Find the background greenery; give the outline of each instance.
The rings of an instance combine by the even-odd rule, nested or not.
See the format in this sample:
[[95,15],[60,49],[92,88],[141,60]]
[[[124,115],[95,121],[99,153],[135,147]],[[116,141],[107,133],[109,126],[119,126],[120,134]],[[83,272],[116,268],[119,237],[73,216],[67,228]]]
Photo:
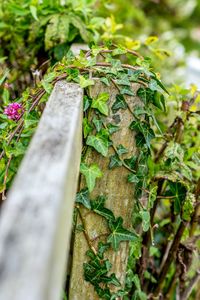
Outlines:
[[[140,91],[140,96],[145,105],[144,115],[154,133],[148,158],[148,174],[143,187],[149,196],[148,205],[142,213],[136,206],[132,222],[134,229],[139,232],[142,238],[138,243],[131,243],[124,299],[146,299],[159,280],[157,272],[169,243],[174,240],[177,229],[183,221],[188,224],[181,238],[181,247],[187,247],[187,253],[195,253],[191,260],[183,261],[187,270],[186,280],[180,277],[181,261],[176,259],[168,269],[162,292],[171,300],[176,299],[176,286],[181,283],[187,287],[195,274],[199,259],[199,227],[192,222],[198,211],[199,204],[200,148],[200,99],[197,86],[185,87],[184,69],[189,55],[199,55],[200,43],[200,2],[196,0],[136,0],[116,1],[74,0],[65,1],[43,0],[1,0],[0,5],[0,121],[0,149],[1,153],[0,170],[0,187],[2,199],[4,199],[37,125],[52,87],[54,80],[66,72],[68,80],[73,80],[87,87],[91,83],[87,77],[80,76],[78,69],[81,65],[88,66],[82,55],[76,62],[77,71],[72,72],[66,68],[69,63],[74,63],[74,59],[68,51],[71,44],[77,42],[93,45],[94,57],[99,44],[113,50],[117,44],[117,52],[122,62],[139,66],[145,74],[147,89]],[[22,120],[24,124],[23,131],[17,133],[10,143],[9,138],[19,125],[16,121],[10,120],[3,114],[5,106],[13,102],[20,102],[25,110]],[[160,96],[161,88],[154,77],[153,68],[158,78],[166,84],[169,94],[165,94],[165,100]],[[127,48],[132,51],[137,51],[147,58],[141,60],[125,54]],[[141,269],[146,242],[149,246],[146,270]],[[140,136],[149,137],[139,122],[136,127]],[[107,59],[117,69],[116,57],[110,53]],[[189,299],[199,299],[198,288],[193,290]],[[155,245],[148,243],[153,229]],[[156,204],[156,212],[151,223],[152,212]],[[122,80],[117,74],[113,74],[113,79]],[[151,110],[151,105],[157,106],[157,110]],[[159,229],[152,228],[156,223]],[[142,79],[134,75],[137,81]],[[31,109],[34,102],[39,102]],[[125,78],[128,85],[130,79]],[[90,68],[95,63],[93,59]],[[124,69],[122,75],[127,75]],[[58,62],[62,62],[62,68]]]

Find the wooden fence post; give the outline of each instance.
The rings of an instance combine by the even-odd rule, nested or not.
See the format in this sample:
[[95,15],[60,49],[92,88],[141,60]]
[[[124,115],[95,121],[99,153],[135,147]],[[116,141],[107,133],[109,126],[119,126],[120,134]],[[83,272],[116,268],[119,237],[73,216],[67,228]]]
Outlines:
[[[94,163],[98,164],[103,173],[103,177],[98,179],[94,190],[91,194],[91,198],[93,199],[100,194],[106,195],[106,206],[113,211],[116,216],[122,216],[124,220],[124,226],[130,230],[132,221],[131,221],[134,203],[134,194],[133,185],[127,182],[127,176],[130,172],[125,168],[115,168],[111,170],[108,169],[110,155],[115,154],[111,146],[110,148],[108,157],[104,158],[95,151],[91,149],[86,156],[85,162],[88,164]],[[69,296],[69,300],[94,300],[99,299],[91,284],[87,283],[83,277],[83,263],[87,261],[85,253],[89,249],[83,233],[84,232],[76,231],[73,252],[73,258]],[[120,130],[116,132],[112,135],[113,142],[116,146],[121,144],[131,151],[124,156],[124,158],[129,158],[137,152],[133,131],[127,128],[133,119],[133,115],[128,109],[124,110],[119,110],[117,113],[113,113],[110,108],[109,116],[106,119],[106,123],[112,123],[120,126]],[[98,237],[106,234],[108,231],[105,221],[102,217],[87,210],[82,207],[81,212],[90,240],[96,248],[99,241]],[[113,266],[112,270],[120,281],[123,287],[126,272],[126,268],[129,248],[127,243],[122,243],[118,252],[110,251],[109,250],[108,257]],[[94,97],[103,92],[109,92],[110,96],[109,103],[109,107],[111,108],[115,100],[117,92],[115,85],[106,88],[102,83],[97,82],[92,90],[92,96]],[[140,99],[137,96],[133,97],[126,97],[132,110],[139,104],[141,105]],[[132,88],[135,92],[139,89],[139,84],[133,84]],[[81,176],[80,188],[84,188],[85,184],[84,180]],[[80,220],[78,220],[77,224],[81,224]]]
[[35,135],[32,140],[27,153],[22,163],[2,211],[0,222],[0,300],[61,300],[62,285],[65,277],[67,255],[70,241],[73,209],[79,171],[81,153],[82,127],[82,104],[83,92],[79,85],[61,81],[56,84],[44,111]]

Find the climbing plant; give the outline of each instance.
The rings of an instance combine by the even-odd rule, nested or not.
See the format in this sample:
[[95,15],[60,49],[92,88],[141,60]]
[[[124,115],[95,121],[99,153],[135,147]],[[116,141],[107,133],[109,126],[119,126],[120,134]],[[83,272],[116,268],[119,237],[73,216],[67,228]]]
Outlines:
[[61,59],[67,52],[71,44],[75,42],[83,42],[88,43],[92,41],[95,42],[99,39],[99,34],[98,30],[101,26],[103,18],[99,18],[92,15],[92,7],[96,1],[92,0],[45,0],[41,1],[37,0],[2,0],[0,3],[0,29],[1,27],[0,40],[1,45],[0,54],[0,76],[4,73],[9,80],[9,90],[11,95],[15,97],[29,85],[31,85],[38,81],[45,73],[48,67]]
[[[109,44],[101,47],[93,46],[89,51],[81,51],[80,56],[74,56],[70,50],[66,56],[50,70],[39,83],[37,88],[31,88],[26,90],[21,97],[10,103],[4,98],[5,109],[1,109],[0,159],[1,169],[0,173],[2,200],[6,200],[6,192],[11,183],[29,143],[31,137],[36,128],[48,97],[55,83],[59,80],[78,83],[84,90],[83,147],[80,173],[85,179],[85,186],[78,191],[76,199],[75,213],[82,222],[74,229],[83,231],[88,247],[87,255],[88,259],[83,266],[84,279],[93,285],[100,299],[152,299],[162,294],[165,299],[172,299],[178,290],[182,298],[189,294],[199,275],[197,271],[198,249],[195,245],[199,232],[197,224],[199,205],[198,199],[200,188],[200,183],[198,178],[200,171],[200,154],[196,140],[199,136],[198,128],[199,116],[199,97],[195,88],[187,90],[175,87],[169,93],[153,70],[150,58],[145,58],[135,51]],[[132,221],[132,230],[124,228],[122,216],[116,217],[112,211],[106,207],[106,197],[102,194],[91,200],[91,193],[95,187],[96,182],[104,175],[96,162],[88,165],[85,159],[88,149],[92,149],[104,157],[108,156],[109,146],[114,150],[114,154],[110,156],[109,169],[118,168],[124,168],[128,169],[127,183],[132,183],[135,191],[133,198],[134,211]],[[130,151],[122,145],[115,145],[111,136],[119,129],[118,124],[105,122],[105,117],[109,116],[110,110],[114,111],[123,110],[129,110],[132,116],[132,121],[127,129],[134,133],[138,154],[126,159],[122,155]],[[114,273],[109,274],[112,266],[106,255],[106,250],[118,251],[120,243],[130,241],[130,253],[127,268],[125,285],[122,285]],[[81,211],[83,207],[104,218],[108,228],[108,235],[95,247],[89,237]],[[104,92],[93,98],[91,94],[91,89],[96,79],[107,87],[114,85],[117,91],[116,99],[112,107],[108,107],[109,93]],[[161,121],[167,114],[165,97],[173,99],[176,111],[170,125]],[[138,96],[142,103],[132,110],[126,98]],[[138,83],[139,87],[136,94],[132,87],[132,83]],[[112,285],[118,287],[113,293]],[[6,79],[3,75],[1,83]]]

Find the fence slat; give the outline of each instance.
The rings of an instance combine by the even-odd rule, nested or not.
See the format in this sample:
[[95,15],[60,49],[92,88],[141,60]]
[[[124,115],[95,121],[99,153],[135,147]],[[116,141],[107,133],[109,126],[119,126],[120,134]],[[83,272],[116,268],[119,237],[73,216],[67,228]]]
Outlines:
[[72,84],[61,81],[56,84],[47,104],[36,133],[32,140],[27,153],[20,168],[2,211],[0,223],[0,300],[54,300],[61,299],[62,284],[66,268],[66,262],[71,230],[73,207],[77,184],[81,153],[82,139],[82,106],[83,90],[76,84]]

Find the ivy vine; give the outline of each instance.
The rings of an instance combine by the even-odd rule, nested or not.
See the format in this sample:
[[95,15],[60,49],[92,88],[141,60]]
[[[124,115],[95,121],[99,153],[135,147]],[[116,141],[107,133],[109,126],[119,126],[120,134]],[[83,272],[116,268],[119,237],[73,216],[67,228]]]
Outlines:
[[[16,120],[8,119],[4,112],[0,113],[1,123],[0,145],[1,171],[1,190],[3,199],[6,199],[6,191],[10,185],[44,108],[44,104],[47,100],[55,83],[60,80],[77,83],[84,89],[83,148],[80,172],[85,179],[86,186],[77,192],[75,209],[82,223],[81,228],[88,244],[87,259],[83,266],[85,280],[91,283],[99,297],[103,299],[144,299],[159,296],[165,281],[164,295],[168,295],[172,283],[166,281],[166,275],[171,272],[172,276],[180,266],[180,259],[176,263],[174,259],[178,254],[185,230],[190,222],[190,237],[195,232],[196,224],[190,216],[196,216],[196,206],[198,202],[199,182],[195,174],[188,164],[184,163],[183,138],[183,132],[193,114],[190,110],[181,106],[180,110],[182,115],[177,116],[171,126],[163,133],[163,127],[156,113],[158,111],[166,113],[165,96],[168,92],[152,69],[150,59],[143,57],[134,51],[112,45],[108,45],[101,47],[93,46],[89,51],[81,51],[79,56],[75,57],[71,51],[44,76],[37,89],[27,89],[17,101],[22,106],[20,118]],[[104,157],[108,156],[109,147],[113,148],[114,154],[110,156],[109,169],[118,168],[124,168],[128,170],[127,182],[132,183],[134,187],[133,204],[134,208],[133,221],[133,230],[129,230],[124,226],[122,217],[116,217],[112,211],[105,206],[106,198],[101,195],[92,200],[90,194],[95,187],[96,181],[104,175],[99,166],[95,163],[88,165],[85,160],[88,149],[93,149]],[[132,121],[129,125],[129,129],[134,132],[138,154],[126,159],[122,156],[130,151],[121,144],[116,146],[112,139],[112,134],[118,130],[120,125],[111,123],[107,124],[104,119],[109,115],[110,108],[114,113],[120,110],[129,110],[132,116]],[[118,251],[120,243],[130,241],[130,252],[125,286],[122,286],[115,273],[110,273],[112,265],[104,254],[109,248]],[[98,248],[94,247],[87,232],[81,210],[82,206],[105,219],[109,231],[104,241],[99,241]],[[90,91],[95,82],[95,77],[106,87],[114,85],[117,91],[116,99],[111,108],[108,107],[109,93],[104,92],[92,99]],[[161,198],[170,201],[168,206],[169,216],[164,216],[166,223],[162,223],[161,217],[155,215]],[[126,97],[132,97],[133,101],[135,96],[140,98],[141,104],[132,110]],[[157,147],[155,158],[152,158],[152,140],[156,138],[161,140],[161,147]],[[173,232],[170,245],[165,241],[171,237],[165,232],[166,224]],[[194,93],[189,102],[189,108],[196,100],[198,95]],[[136,94],[132,87],[132,83],[139,83],[139,88]],[[164,233],[166,238],[164,242],[159,240],[159,233]],[[126,56],[132,56],[132,64],[126,64]],[[182,285],[180,293],[184,293],[189,285]],[[161,247],[165,247],[166,261],[161,253]],[[114,285],[119,288],[113,293],[110,287]],[[155,266],[161,264],[161,271],[155,270]],[[147,266],[153,256],[153,266]],[[194,153],[187,159],[192,163]],[[198,152],[194,159],[199,160]],[[169,219],[173,222],[172,228]],[[157,225],[159,230],[155,232]]]

